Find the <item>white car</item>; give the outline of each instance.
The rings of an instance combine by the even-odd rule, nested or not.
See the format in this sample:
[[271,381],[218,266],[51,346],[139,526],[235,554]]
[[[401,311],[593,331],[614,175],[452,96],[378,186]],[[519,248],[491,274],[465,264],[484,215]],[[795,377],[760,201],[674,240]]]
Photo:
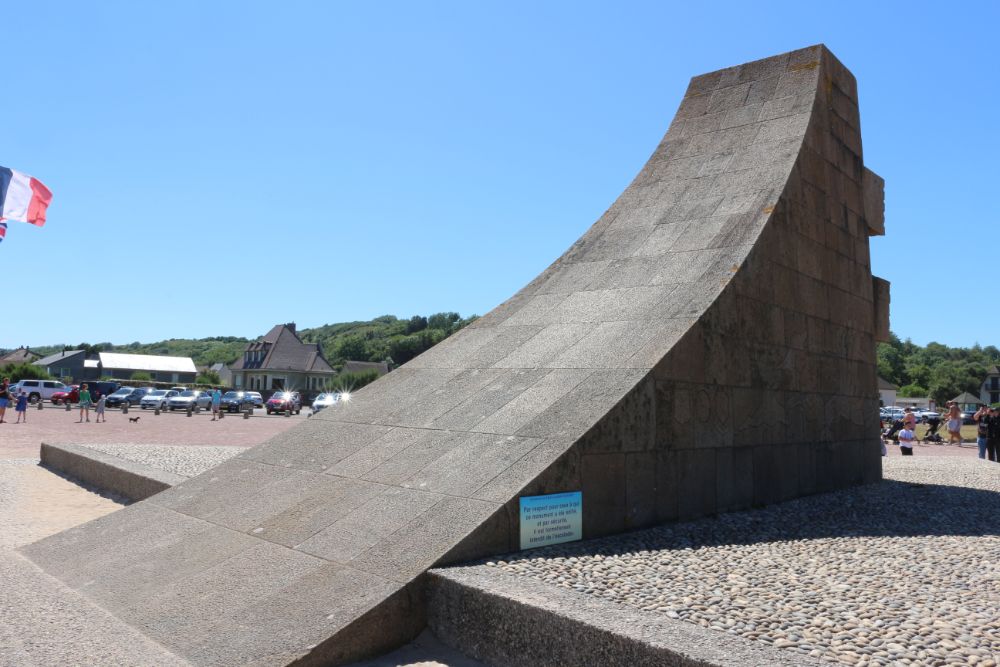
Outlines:
[[23,390],[28,396],[29,402],[35,403],[41,400],[51,400],[53,394],[57,392],[69,391],[69,388],[63,383],[58,381],[44,380],[21,380],[9,386],[10,396],[16,398]]
[[312,409],[314,413],[324,408],[333,406],[339,403],[341,398],[340,394],[336,392],[331,393],[322,393],[315,398],[312,404]]
[[162,410],[166,408],[168,400],[180,393],[174,390],[154,390],[142,398],[140,402],[141,409],[156,409],[158,408]]
[[169,411],[182,410],[186,411],[189,407],[193,408],[197,406],[202,409],[209,409],[211,405],[211,393],[199,390],[185,390],[170,398],[167,403]]

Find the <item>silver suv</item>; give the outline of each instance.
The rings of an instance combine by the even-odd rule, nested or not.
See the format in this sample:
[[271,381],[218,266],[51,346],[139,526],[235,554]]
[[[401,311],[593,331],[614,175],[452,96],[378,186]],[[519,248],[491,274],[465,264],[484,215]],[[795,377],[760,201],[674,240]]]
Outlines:
[[15,398],[23,391],[28,394],[29,402],[35,403],[41,400],[50,400],[53,394],[60,391],[68,391],[68,387],[63,383],[58,381],[44,380],[21,380],[9,386],[11,397]]

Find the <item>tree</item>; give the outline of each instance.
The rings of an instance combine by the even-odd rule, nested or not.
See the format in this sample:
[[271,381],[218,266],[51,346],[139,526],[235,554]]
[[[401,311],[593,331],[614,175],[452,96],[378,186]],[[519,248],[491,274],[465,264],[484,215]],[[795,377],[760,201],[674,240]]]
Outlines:
[[428,324],[428,318],[417,315],[412,317],[407,323],[405,330],[407,334],[415,333],[427,328]]
[[898,396],[906,398],[919,397],[924,397],[928,396],[928,391],[925,387],[918,384],[911,384],[901,387],[898,391]]
[[221,378],[217,372],[213,370],[206,370],[197,376],[195,383],[197,384],[218,386],[222,384]]
[[339,359],[346,360],[363,360],[367,358],[366,349],[366,342],[361,336],[355,335],[351,335],[340,339],[334,348],[334,356]]

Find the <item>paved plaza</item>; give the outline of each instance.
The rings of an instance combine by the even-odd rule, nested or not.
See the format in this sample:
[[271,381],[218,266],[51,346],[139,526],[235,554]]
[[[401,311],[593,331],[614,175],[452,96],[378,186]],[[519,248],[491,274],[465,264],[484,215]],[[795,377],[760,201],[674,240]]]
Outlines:
[[[80,410],[65,411],[62,407],[51,406],[47,402],[42,410],[30,409],[27,414],[28,422],[24,424],[13,423],[14,413],[8,409],[7,418],[11,423],[0,424],[0,458],[38,458],[40,442],[55,443],[131,443],[177,445],[253,446],[264,442],[271,437],[307,419],[308,410],[290,417],[275,415],[268,416],[263,410],[256,410],[252,418],[244,420],[240,414],[230,414],[220,421],[212,422],[210,413],[204,412],[188,417],[182,412],[163,412],[156,416],[152,410],[131,409],[126,416],[117,410],[108,410],[106,423],[95,423],[95,416],[91,410],[90,422],[77,423]],[[137,424],[128,419],[139,417]]]

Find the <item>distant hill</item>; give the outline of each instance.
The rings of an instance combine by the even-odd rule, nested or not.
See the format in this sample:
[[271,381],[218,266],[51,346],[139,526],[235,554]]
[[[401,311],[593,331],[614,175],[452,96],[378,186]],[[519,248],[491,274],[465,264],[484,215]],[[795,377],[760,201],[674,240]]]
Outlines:
[[[371,320],[323,325],[319,327],[298,330],[298,334],[305,342],[319,343],[327,359],[336,367],[346,360],[379,361],[390,359],[396,366],[406,362],[476,319],[476,315],[463,319],[458,313],[449,312],[401,319],[388,314]],[[172,339],[151,343],[134,342],[129,344],[95,343],[63,344],[31,347],[32,351],[44,356],[68,349],[86,349],[90,352],[110,351],[126,353],[180,356],[190,356],[197,366],[207,366],[220,362],[228,364],[236,360],[251,339],[240,337],[227,336],[198,339]]]

